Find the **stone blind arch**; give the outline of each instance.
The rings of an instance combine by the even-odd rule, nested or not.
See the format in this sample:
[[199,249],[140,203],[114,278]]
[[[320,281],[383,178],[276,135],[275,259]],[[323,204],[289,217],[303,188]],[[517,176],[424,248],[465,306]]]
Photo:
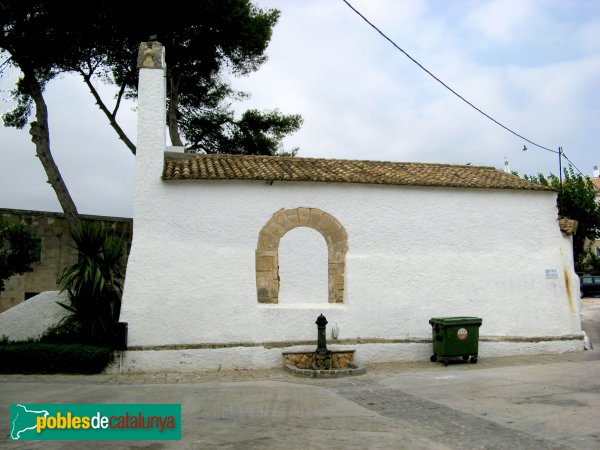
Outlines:
[[322,235],[327,243],[328,253],[328,303],[342,303],[344,291],[345,258],[348,248],[348,237],[345,229],[334,217],[320,209],[302,207],[288,210],[283,209],[275,213],[260,231],[256,252],[256,275],[257,297],[259,303],[278,303],[279,291],[279,244],[282,237],[293,228],[302,227],[308,227],[314,229]]

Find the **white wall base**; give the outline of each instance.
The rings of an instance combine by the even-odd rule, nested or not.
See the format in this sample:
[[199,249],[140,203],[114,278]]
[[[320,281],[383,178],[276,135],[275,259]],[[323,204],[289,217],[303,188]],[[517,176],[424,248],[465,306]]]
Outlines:
[[[106,369],[105,373],[182,372],[252,369],[265,369],[282,367],[282,352],[301,351],[315,348],[315,346],[298,345],[284,346],[237,346],[214,348],[143,349],[126,351],[118,354],[113,364]],[[509,338],[505,340],[494,338],[481,338],[479,345],[479,358],[549,353],[560,353],[580,351],[584,350],[584,336],[580,335],[537,338]],[[328,345],[331,350],[356,349],[355,362],[362,365],[385,362],[412,361],[427,361],[432,353],[432,343],[421,340],[413,342],[366,343],[347,345]]]
[[489,341],[480,342],[479,347],[479,353],[482,357],[489,356],[497,357],[521,355],[547,354],[572,352],[585,350],[584,343],[584,336],[582,332],[580,336],[562,340],[562,339],[532,342]]

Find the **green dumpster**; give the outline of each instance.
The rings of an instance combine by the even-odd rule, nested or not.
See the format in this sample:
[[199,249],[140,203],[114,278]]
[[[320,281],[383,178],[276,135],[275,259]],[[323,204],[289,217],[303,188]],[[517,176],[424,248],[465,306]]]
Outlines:
[[428,321],[432,327],[433,347],[433,353],[430,359],[432,362],[441,361],[447,366],[449,359],[461,358],[465,361],[470,361],[472,364],[477,362],[478,351],[479,329],[482,323],[482,319],[475,317],[444,317],[442,318],[433,318]]

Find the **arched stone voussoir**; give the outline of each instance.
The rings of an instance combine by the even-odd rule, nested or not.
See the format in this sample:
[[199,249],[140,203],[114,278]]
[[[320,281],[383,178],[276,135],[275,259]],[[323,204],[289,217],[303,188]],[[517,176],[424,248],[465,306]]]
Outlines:
[[265,227],[259,232],[259,237],[257,247],[257,252],[273,251],[277,252],[281,236],[269,229]]
[[299,216],[296,210],[280,210],[272,216],[272,218],[265,224],[264,228],[269,230],[275,234],[279,239],[289,231],[300,226]]
[[313,228],[321,234],[327,243],[328,251],[328,290],[330,303],[343,303],[345,258],[348,248],[348,236],[346,231],[338,220],[329,214],[317,208],[300,207],[288,210],[282,209],[276,212],[263,227],[260,232],[256,252],[256,264],[257,298],[259,303],[278,303],[279,285],[279,270],[278,255],[279,243],[282,237],[293,228],[302,227]]

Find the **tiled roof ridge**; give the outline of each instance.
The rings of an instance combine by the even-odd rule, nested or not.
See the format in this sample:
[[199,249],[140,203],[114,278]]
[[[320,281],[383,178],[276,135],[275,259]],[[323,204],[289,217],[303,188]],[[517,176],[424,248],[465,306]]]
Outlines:
[[381,165],[389,164],[398,165],[404,164],[407,165],[417,165],[447,167],[468,168],[483,168],[501,171],[494,166],[476,165],[467,165],[444,163],[418,162],[381,160],[357,159],[335,158],[306,157],[290,156],[256,155],[234,154],[213,154],[191,153],[170,152],[166,150],[165,155],[178,159],[201,158],[228,159],[232,158],[237,159],[261,159],[284,160],[292,161],[305,160],[319,162],[338,162],[361,163],[371,163]]
[[480,166],[434,163],[336,159],[255,155],[201,154],[165,152],[162,179],[166,181],[181,180],[237,180],[317,182],[417,186],[471,188],[505,189],[539,191],[553,191],[554,189],[534,184],[518,177],[490,166]]

